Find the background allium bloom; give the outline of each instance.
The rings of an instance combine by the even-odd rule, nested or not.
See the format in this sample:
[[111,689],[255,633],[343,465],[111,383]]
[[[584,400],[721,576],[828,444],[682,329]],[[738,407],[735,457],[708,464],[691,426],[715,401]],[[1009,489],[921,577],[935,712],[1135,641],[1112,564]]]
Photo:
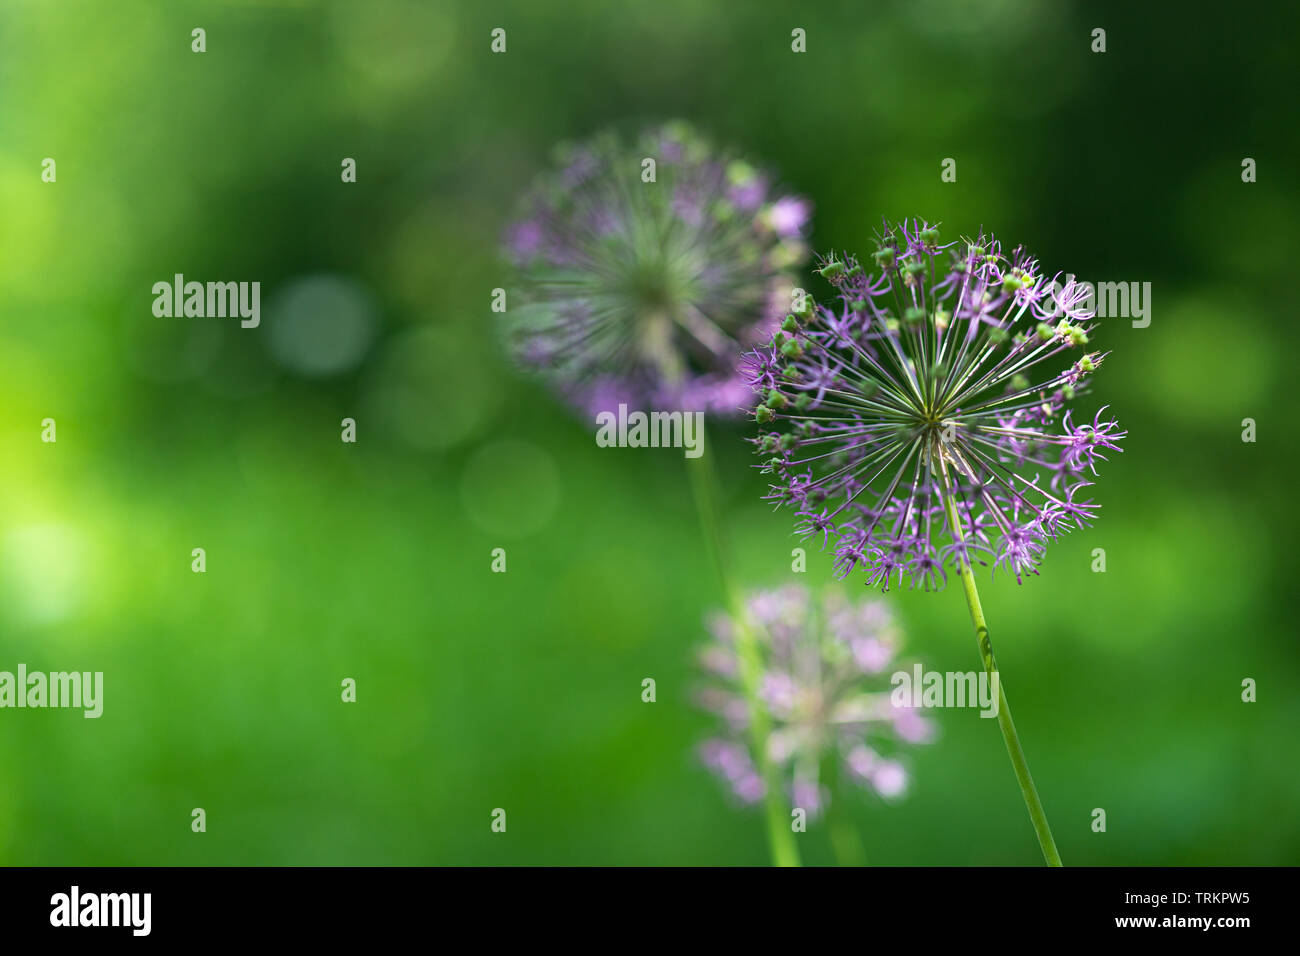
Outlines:
[[[648,131],[629,147],[610,134],[559,151],[558,168],[541,179],[525,201],[525,213],[507,232],[506,249],[519,274],[518,298],[510,298],[504,318],[509,345],[521,363],[542,373],[573,402],[588,412],[613,411],[621,401],[644,410],[696,409],[739,415],[750,394],[736,367],[743,352],[768,339],[790,304],[795,270],[809,255],[802,237],[811,212],[808,201],[772,192],[768,177],[741,161],[716,153],[687,126],[679,123]],[[643,161],[650,157],[656,161],[656,182],[642,182]]]
[[[830,795],[820,776],[827,760],[839,761],[838,777],[888,797],[901,796],[909,778],[901,762],[889,754],[901,743],[923,743],[932,737],[932,723],[911,708],[892,704],[889,677],[895,668],[900,635],[884,605],[878,601],[853,604],[833,593],[818,601],[805,589],[793,586],[776,591],[751,593],[746,602],[763,660],[760,684],[762,704],[771,718],[767,752],[788,785],[791,802],[815,817],[825,807]],[[749,712],[742,687],[735,641],[736,623],[726,615],[717,615],[709,624],[714,640],[699,654],[702,666],[714,680],[699,695],[701,705],[723,718],[724,734],[701,744],[700,755],[706,766],[722,778],[745,804],[763,798],[764,786],[750,747]]]
[[[1103,356],[1089,350],[1085,287],[1046,276],[1021,248],[1007,255],[991,236],[940,246],[938,229],[918,222],[885,229],[868,271],[854,257],[825,259],[819,272],[834,286],[839,300],[829,307],[807,302],[767,344],[749,355],[746,368],[751,387],[761,396],[753,414],[774,427],[754,440],[773,481],[768,499],[796,509],[799,533],[834,549],[840,578],[862,568],[871,584],[941,587],[955,562],[1001,565],[1019,580],[1035,568],[1048,542],[1065,531],[1089,524],[1098,507],[1083,495],[1097,466],[1125,435],[1103,411],[1078,421],[1066,405],[1084,393]],[[962,533],[952,533],[942,501],[945,485],[952,490]]]

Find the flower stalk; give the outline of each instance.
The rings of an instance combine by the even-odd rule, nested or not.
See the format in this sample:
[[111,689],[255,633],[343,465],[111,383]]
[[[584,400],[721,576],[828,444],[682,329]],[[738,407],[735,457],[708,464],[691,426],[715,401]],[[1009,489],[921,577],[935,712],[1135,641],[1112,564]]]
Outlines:
[[[1063,865],[1052,835],[1048,820],[1035,786],[1016,730],[1000,676],[994,680],[998,670],[974,575],[968,562],[958,561],[957,571],[962,582],[984,669],[992,682],[998,689],[998,723],[1041,850],[1047,865],[1059,867]],[[944,504],[954,534],[962,537],[962,529],[945,464],[941,459],[944,481]]]
[[726,603],[736,627],[735,641],[742,685],[748,707],[751,744],[764,789],[763,801],[769,848],[773,864],[779,867],[797,867],[801,864],[775,768],[768,752],[770,721],[759,692],[762,667],[754,626],[738,593],[731,584],[727,563],[724,538],[718,514],[715,472],[708,456],[709,441],[705,440],[705,454],[687,462],[687,468],[697,509],[705,535],[707,548],[726,596]]

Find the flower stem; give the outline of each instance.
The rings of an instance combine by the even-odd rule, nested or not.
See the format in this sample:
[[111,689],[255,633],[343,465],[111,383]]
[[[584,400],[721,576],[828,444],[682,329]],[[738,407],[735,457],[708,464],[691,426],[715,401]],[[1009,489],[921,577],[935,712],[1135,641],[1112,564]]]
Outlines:
[[842,867],[864,867],[867,862],[860,835],[854,824],[848,819],[842,810],[831,805],[828,823],[833,853],[838,865]]
[[753,628],[744,605],[731,583],[727,566],[725,542],[718,515],[716,474],[708,457],[709,442],[707,436],[701,447],[705,454],[687,461],[687,469],[707,546],[725,594],[727,603],[736,627],[735,642],[743,686],[749,711],[752,750],[764,787],[764,806],[771,857],[775,866],[794,867],[800,866],[800,859],[776,772],[768,751],[769,717],[759,695],[762,665],[761,654]]
[[[1029,770],[1015,727],[1001,680],[998,678],[998,722],[1018,782],[1045,861],[1050,866],[1063,866],[1053,838],[1048,821]],[[974,575],[969,563],[958,559],[958,567],[985,671],[992,682],[998,670]],[[954,540],[961,540],[964,536],[953,495],[945,472],[944,503]]]
[[858,828],[846,810],[847,790],[842,784],[838,760],[833,758],[825,762],[826,780],[830,796],[827,818],[828,833],[834,857],[840,867],[859,867],[867,865],[866,853]]

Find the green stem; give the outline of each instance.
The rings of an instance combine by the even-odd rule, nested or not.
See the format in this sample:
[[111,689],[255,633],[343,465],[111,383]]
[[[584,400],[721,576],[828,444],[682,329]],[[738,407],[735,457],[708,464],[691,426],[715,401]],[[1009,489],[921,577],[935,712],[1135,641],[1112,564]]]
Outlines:
[[847,799],[846,789],[841,783],[841,775],[837,759],[833,756],[826,764],[826,783],[831,796],[827,814],[827,822],[831,846],[837,864],[842,867],[860,867],[867,865],[866,852],[858,828],[846,809]]
[[860,835],[855,825],[848,819],[842,810],[837,810],[833,804],[830,810],[829,828],[832,848],[837,864],[842,867],[859,867],[866,866],[866,858]]
[[687,469],[709,552],[722,585],[736,627],[735,640],[742,685],[749,709],[752,748],[764,788],[764,804],[769,846],[773,862],[776,866],[795,867],[800,866],[800,859],[776,771],[768,753],[769,717],[759,695],[762,666],[761,654],[753,628],[743,603],[731,583],[727,567],[725,542],[718,514],[716,476],[708,456],[710,442],[705,438],[700,457],[687,461]]
[[[998,722],[1018,782],[1045,861],[1050,866],[1062,866],[1061,858],[1054,842],[1048,821],[1033,781],[1014,725],[1002,682],[998,679]],[[992,682],[998,671],[985,618],[972,569],[966,562],[958,561],[958,567],[985,671]],[[945,468],[944,475],[944,503],[954,540],[961,540],[964,535]]]

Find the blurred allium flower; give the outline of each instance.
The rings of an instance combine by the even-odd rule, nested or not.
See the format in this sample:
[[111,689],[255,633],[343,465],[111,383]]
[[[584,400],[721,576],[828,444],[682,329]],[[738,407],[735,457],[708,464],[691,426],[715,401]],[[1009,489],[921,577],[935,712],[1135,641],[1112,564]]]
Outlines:
[[[878,601],[852,604],[832,593],[819,602],[806,589],[792,586],[773,592],[754,592],[747,598],[747,611],[761,650],[760,697],[770,719],[767,753],[782,779],[789,781],[789,798],[812,817],[820,813],[831,796],[820,778],[826,760],[839,761],[838,776],[890,799],[903,794],[909,778],[902,763],[890,754],[901,743],[922,743],[932,738],[932,723],[912,709],[892,704],[889,679],[901,637],[885,606]],[[702,650],[699,660],[713,681],[698,695],[701,705],[723,718],[723,735],[701,744],[700,755],[706,766],[720,776],[744,803],[754,803],[765,795],[762,778],[751,750],[750,721],[735,643],[736,621],[719,614],[709,624],[714,640]]]
[[[863,568],[870,584],[943,587],[947,567],[992,561],[1020,579],[1035,568],[1048,542],[1070,529],[1090,524],[1098,507],[1083,495],[1097,466],[1126,434],[1102,411],[1077,423],[1066,405],[1083,393],[1104,355],[1089,351],[1085,287],[1045,276],[1037,262],[1019,247],[1007,256],[993,237],[940,245],[938,228],[915,222],[885,229],[867,270],[853,257],[825,259],[819,271],[835,288],[839,300],[829,307],[806,301],[769,343],[749,354],[746,369],[751,387],[760,395],[756,421],[774,426],[754,440],[774,481],[768,499],[796,509],[799,533],[834,549],[839,577]],[[952,491],[961,530],[954,535],[944,505],[945,487]]]
[[[809,255],[802,237],[811,211],[806,199],[773,193],[768,177],[742,161],[716,152],[683,123],[647,131],[629,148],[610,133],[560,150],[558,168],[542,178],[527,198],[523,216],[508,229],[505,250],[519,272],[519,298],[504,315],[509,344],[520,363],[540,372],[575,404],[589,412],[615,410],[620,401],[645,410],[705,410],[738,416],[750,393],[737,369],[740,354],[769,338],[791,301],[794,271]],[[656,160],[656,182],[643,182],[643,159]]]

